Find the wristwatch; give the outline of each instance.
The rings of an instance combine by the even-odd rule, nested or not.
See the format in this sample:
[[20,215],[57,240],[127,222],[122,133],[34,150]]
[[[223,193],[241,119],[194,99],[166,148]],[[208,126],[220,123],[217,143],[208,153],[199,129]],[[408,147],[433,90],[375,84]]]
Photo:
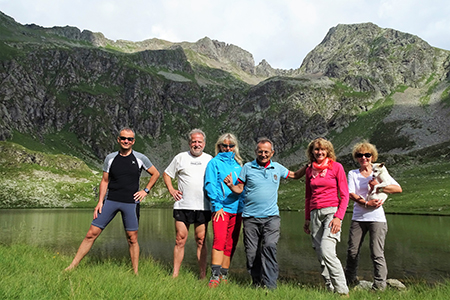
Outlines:
[[144,191],[148,194],[150,190],[148,188],[144,188]]

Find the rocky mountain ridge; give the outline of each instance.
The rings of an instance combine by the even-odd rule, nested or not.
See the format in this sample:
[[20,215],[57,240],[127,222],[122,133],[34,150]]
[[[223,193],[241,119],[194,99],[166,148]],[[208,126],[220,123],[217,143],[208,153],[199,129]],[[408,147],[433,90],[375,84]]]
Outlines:
[[392,91],[392,87],[403,85],[414,87],[422,87],[428,79],[430,74],[435,74],[440,76],[437,80],[445,80],[449,75],[449,52],[432,47],[427,43],[416,36],[391,29],[383,29],[371,23],[364,24],[340,25],[330,29],[322,42],[312,51],[306,57],[301,67],[301,71],[307,74],[317,74],[333,78],[338,78],[358,91],[377,91],[385,95]]
[[[232,131],[240,138],[245,159],[251,159],[255,138],[266,135],[275,141],[278,154],[277,160],[290,166],[304,161],[304,145],[316,136],[329,136],[341,155],[347,154],[352,143],[363,138],[372,140],[386,153],[404,153],[448,141],[450,102],[449,94],[450,52],[432,47],[418,37],[391,29],[384,29],[370,23],[337,26],[332,28],[321,43],[308,54],[298,70],[276,70],[266,60],[255,66],[252,54],[236,46],[205,38],[193,43],[175,43],[154,39],[141,42],[110,41],[101,34],[70,27],[43,28],[36,25],[22,25],[0,13],[0,139],[15,139],[20,134],[56,148],[66,146],[71,154],[98,161],[115,148],[114,136],[122,126],[132,126],[138,134],[137,150],[148,154],[158,167],[164,168],[174,154],[186,148],[185,134],[195,127],[204,128],[209,140],[207,150],[213,153],[212,144],[221,132]],[[439,127],[428,120],[439,120]]]
[[[107,38],[101,33],[86,30],[80,31],[78,28],[69,26],[46,28],[33,24],[25,26],[30,28],[43,31],[73,40],[83,41],[91,43],[94,47],[110,48],[117,49],[122,52],[127,53],[133,53],[151,50],[165,50],[180,47],[188,51],[190,50],[201,56],[200,61],[213,68],[218,68],[241,75],[243,80],[251,84],[257,83],[269,77],[278,76],[291,75],[294,70],[285,70],[272,68],[265,59],[255,66],[253,55],[249,52],[237,46],[205,37],[194,43],[187,42],[175,43],[155,38],[149,39],[143,41],[135,42],[124,40],[119,40],[115,41]],[[199,58],[196,58],[198,63]]]

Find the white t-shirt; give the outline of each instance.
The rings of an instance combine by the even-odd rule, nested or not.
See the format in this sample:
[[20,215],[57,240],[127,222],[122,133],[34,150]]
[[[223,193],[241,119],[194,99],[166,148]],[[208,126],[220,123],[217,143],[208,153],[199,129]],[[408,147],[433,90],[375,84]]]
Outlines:
[[192,155],[190,151],[184,152],[177,154],[164,172],[172,178],[178,178],[178,190],[182,192],[182,199],[174,202],[174,209],[197,210],[210,210],[210,204],[204,192],[204,182],[205,170],[208,163],[212,158],[210,154],[204,153],[197,157]]
[[[354,201],[354,204],[352,220],[357,221],[364,222],[362,221],[371,222],[386,222],[386,220],[383,205],[378,208],[367,207]],[[365,199],[367,199],[369,191],[369,183],[373,177],[373,173],[369,176],[367,178],[361,175],[359,169],[354,169],[356,170],[351,170],[348,174],[348,181],[349,193],[354,193],[361,196]],[[388,185],[392,184],[400,186],[389,174],[390,179]]]

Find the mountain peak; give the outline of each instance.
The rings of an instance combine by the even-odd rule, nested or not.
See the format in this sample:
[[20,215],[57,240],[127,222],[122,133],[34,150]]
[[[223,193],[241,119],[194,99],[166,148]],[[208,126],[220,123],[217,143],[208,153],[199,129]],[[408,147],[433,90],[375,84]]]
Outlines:
[[[438,66],[435,58],[439,52],[417,36],[392,29],[385,29],[371,23],[345,25],[340,24],[330,29],[322,42],[307,55],[301,67],[302,72],[308,74],[322,74],[329,77],[340,79],[360,91],[372,89],[387,93],[393,88],[401,84],[409,84],[415,86],[423,84]],[[349,74],[358,74],[358,82],[354,81],[355,77]]]

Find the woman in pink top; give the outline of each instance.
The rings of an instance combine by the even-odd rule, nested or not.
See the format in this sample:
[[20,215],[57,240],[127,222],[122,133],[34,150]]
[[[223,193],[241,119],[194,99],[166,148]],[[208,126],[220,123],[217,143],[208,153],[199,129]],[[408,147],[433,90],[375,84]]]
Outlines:
[[305,214],[305,218],[304,231],[312,236],[313,247],[315,250],[321,265],[322,274],[328,290],[344,295],[348,295],[348,289],[343,269],[340,261],[336,253],[336,245],[340,240],[341,224],[346,211],[349,199],[348,187],[345,172],[341,164],[336,162],[336,159],[333,146],[330,142],[322,138],[319,138],[312,141],[308,146],[306,153],[310,162],[310,166],[306,169]]

